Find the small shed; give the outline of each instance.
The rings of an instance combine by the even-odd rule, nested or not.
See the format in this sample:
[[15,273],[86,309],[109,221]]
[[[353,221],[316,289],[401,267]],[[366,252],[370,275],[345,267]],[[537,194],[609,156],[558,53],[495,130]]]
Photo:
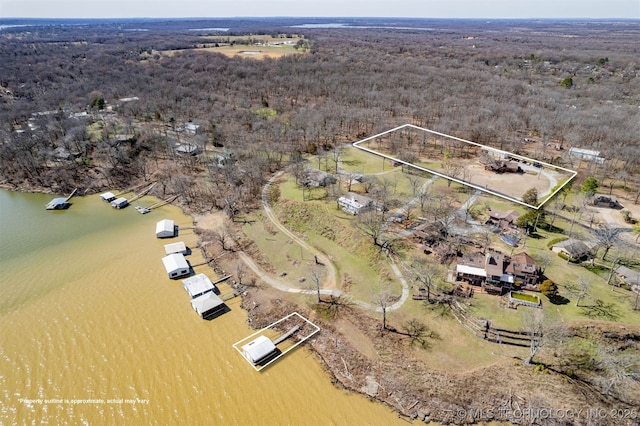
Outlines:
[[200,151],[198,146],[194,144],[180,144],[176,146],[176,152],[179,154],[197,155]]
[[260,336],[255,339],[242,347],[242,353],[244,357],[254,365],[259,363],[263,359],[271,354],[276,350],[276,346],[270,339],[265,336]]
[[206,319],[210,317],[222,308],[224,304],[223,300],[213,292],[208,292],[191,300],[191,304],[193,309],[204,319]]
[[121,209],[127,206],[128,205],[128,201],[126,198],[122,197],[120,197],[110,202],[110,203],[112,207],[117,209]]
[[164,219],[156,223],[156,238],[167,238],[174,237],[176,233],[175,224],[173,220],[169,219]]
[[178,253],[174,253],[161,258],[167,273],[170,278],[177,278],[186,275],[190,274],[190,267],[183,254]]
[[106,192],[100,195],[100,196],[103,201],[111,203],[110,202],[116,199],[116,195],[111,192]]
[[175,253],[180,253],[184,255],[188,254],[187,252],[188,250],[184,242],[178,242],[174,243],[168,244],[164,246],[165,252],[167,255]]
[[215,288],[214,284],[211,281],[205,274],[199,274],[192,277],[187,278],[182,280],[183,288],[185,289],[192,299],[214,290]]

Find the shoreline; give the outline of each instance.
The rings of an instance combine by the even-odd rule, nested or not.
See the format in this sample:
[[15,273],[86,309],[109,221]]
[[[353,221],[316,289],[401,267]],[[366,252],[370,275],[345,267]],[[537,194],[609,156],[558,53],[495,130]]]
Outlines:
[[[321,326],[321,332],[308,341],[306,346],[318,361],[334,386],[354,392],[389,407],[403,419],[417,419],[424,422],[461,423],[496,420],[512,421],[516,418],[471,417],[459,418],[452,414],[460,412],[480,412],[489,413],[516,396],[524,403],[530,404],[559,386],[571,392],[577,390],[564,382],[563,376],[550,376],[536,389],[531,388],[531,382],[537,382],[541,379],[532,368],[514,364],[518,361],[506,360],[476,370],[453,373],[431,369],[412,356],[411,350],[400,336],[381,330],[379,322],[355,307],[345,306],[337,320],[351,323],[363,337],[370,340],[378,355],[365,355],[358,349],[335,321],[329,322],[322,319],[309,303],[294,302],[283,293],[265,284],[263,287],[249,286],[241,296],[241,307],[247,314],[248,326],[257,329],[296,309]],[[212,231],[210,220],[217,215],[224,216],[223,212],[201,214],[177,203],[170,203],[182,210],[195,226],[198,246],[204,258],[216,274],[224,274],[228,271],[234,271],[238,257],[233,253],[217,258],[211,256],[208,247],[217,244],[210,233],[197,231]],[[595,402],[606,403],[601,399],[589,399],[595,395],[588,393],[580,396],[568,397],[564,395],[555,399],[544,398],[547,407],[560,407],[568,410],[571,402],[580,406]],[[394,353],[393,359],[380,359],[380,351]],[[44,192],[19,189],[7,189],[20,192]],[[232,273],[233,277],[230,286],[236,285],[236,274]],[[485,394],[493,395],[493,401],[486,401]],[[505,381],[509,386],[501,385]]]

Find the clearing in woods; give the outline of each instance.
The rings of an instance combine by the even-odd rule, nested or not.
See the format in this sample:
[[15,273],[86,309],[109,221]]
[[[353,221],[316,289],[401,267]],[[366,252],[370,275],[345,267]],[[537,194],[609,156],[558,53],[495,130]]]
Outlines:
[[[433,174],[533,209],[539,209],[577,175],[575,171],[509,152],[409,124],[400,126],[353,143],[356,148],[388,159],[395,165],[402,165],[416,170]],[[535,205],[524,202],[521,196],[530,188],[536,188],[539,202]]]

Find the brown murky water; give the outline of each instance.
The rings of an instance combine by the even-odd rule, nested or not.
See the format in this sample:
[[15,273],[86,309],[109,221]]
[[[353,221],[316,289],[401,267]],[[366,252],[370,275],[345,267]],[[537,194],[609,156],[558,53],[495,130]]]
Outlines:
[[[157,424],[292,425],[373,425],[406,424],[390,410],[363,397],[334,388],[318,361],[305,348],[298,348],[258,374],[239,355],[231,345],[254,331],[246,326],[246,316],[237,298],[226,302],[231,311],[211,321],[204,321],[192,310],[181,282],[168,279],[161,262],[164,244],[181,240],[194,250],[189,259],[193,265],[202,261],[193,231],[185,228],[177,239],[158,241],[154,235],[156,221],[170,217],[183,227],[191,225],[191,219],[170,205],[141,216],[131,206],[118,212],[95,196],[74,198],[72,208],[62,212],[43,210],[51,196],[0,191],[0,424]],[[213,273],[204,265],[194,269],[213,277]]]

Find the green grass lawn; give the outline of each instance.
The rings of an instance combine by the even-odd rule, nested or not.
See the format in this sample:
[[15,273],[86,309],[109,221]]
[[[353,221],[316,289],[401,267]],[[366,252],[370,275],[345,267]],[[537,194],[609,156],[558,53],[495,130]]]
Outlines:
[[[400,295],[400,282],[396,279],[383,256],[375,256],[376,249],[365,236],[352,225],[356,218],[341,211],[323,188],[306,193],[308,200],[304,201],[293,176],[287,175],[279,181],[280,200],[272,206],[284,224],[312,246],[324,253],[336,263],[338,286],[352,298],[373,304],[382,287],[387,285],[394,295]],[[555,219],[556,233],[540,229],[514,250],[492,235],[493,246],[507,254],[525,251],[536,259],[547,257],[552,261],[546,269],[546,276],[558,284],[560,297],[555,299],[556,305],[541,293],[542,311],[548,322],[570,322],[592,320],[634,324],[640,323],[640,311],[632,311],[634,296],[630,291],[606,286],[606,272],[596,268],[595,273],[583,266],[568,263],[549,250],[547,244],[550,240],[567,234],[572,224],[564,219]],[[476,337],[463,328],[453,317],[437,307],[409,299],[400,309],[388,312],[389,325],[401,331],[409,319],[417,319],[428,325],[432,335],[426,348],[415,348],[416,355],[436,368],[448,371],[459,371],[477,368],[515,357],[520,358],[526,356],[528,349],[490,343]],[[275,275],[287,274],[279,278],[298,288],[308,288],[310,283],[309,270],[314,262],[312,256],[267,222],[260,220],[245,227],[245,232],[252,238],[274,267]],[[490,320],[494,327],[516,330],[525,330],[528,314],[539,309],[520,305],[516,310],[508,307],[498,296],[476,293],[473,298],[463,301],[474,316]],[[369,154],[350,149],[343,156],[353,171],[373,173],[383,170],[381,159]],[[413,192],[409,181],[399,168],[384,168],[388,173],[378,176],[394,180],[395,197],[402,204],[412,198]],[[482,195],[477,202],[484,214],[487,206],[499,210],[515,209],[521,213],[526,212],[524,208],[492,196]],[[573,288],[581,278],[592,283],[586,296],[577,307]],[[448,191],[461,205],[470,195],[458,192],[453,184]],[[432,186],[435,195],[447,190],[446,179],[437,179]],[[574,224],[573,235],[580,235],[581,229]],[[370,315],[374,317],[382,315],[371,311]],[[407,248],[405,262],[411,251]],[[419,186],[427,179],[421,178]],[[613,251],[609,258],[617,256]]]
[[[262,215],[255,215],[255,221],[250,221],[243,227],[243,231],[253,240],[260,250],[267,258],[273,269],[273,275],[293,287],[298,288],[305,288],[309,286],[309,274],[310,268],[314,261],[313,255],[304,250],[297,244],[284,234],[280,232],[274,232],[274,228],[268,220]],[[300,282],[303,277],[305,282]]]
[[434,332],[434,337],[428,339],[428,347],[424,349],[417,347],[414,353],[434,368],[439,370],[457,372],[470,370],[493,364],[497,362],[516,357],[520,358],[526,356],[528,349],[507,345],[499,345],[485,341],[473,335],[459,324],[451,314],[435,305],[430,305],[423,301],[408,300],[400,310],[388,312],[387,319],[390,325],[401,331],[404,323],[410,319],[417,318],[428,326],[430,331]]
[[[280,182],[280,201],[288,200],[296,202],[293,206],[289,204],[286,212],[281,211],[285,204],[277,202],[273,209],[285,221],[285,225],[308,243],[332,259],[336,267],[338,275],[336,279],[338,287],[348,292],[351,297],[371,304],[382,286],[386,284],[394,294],[401,295],[401,284],[385,261],[380,261],[376,256],[376,248],[356,230],[352,226],[353,217],[339,210],[334,202],[314,201],[302,201],[301,191],[296,187],[294,178],[289,176]],[[277,276],[290,285],[299,288],[309,287],[310,276],[309,272],[315,261],[314,257],[260,216],[260,220],[244,226],[244,231],[256,244],[272,265]],[[292,214],[296,210],[302,214]],[[334,230],[340,235],[335,235]]]
[[351,173],[370,174],[379,173],[384,171],[395,170],[400,168],[389,165],[389,160],[379,156],[365,152],[355,148],[348,148],[343,151],[341,162],[341,167],[344,172]]

